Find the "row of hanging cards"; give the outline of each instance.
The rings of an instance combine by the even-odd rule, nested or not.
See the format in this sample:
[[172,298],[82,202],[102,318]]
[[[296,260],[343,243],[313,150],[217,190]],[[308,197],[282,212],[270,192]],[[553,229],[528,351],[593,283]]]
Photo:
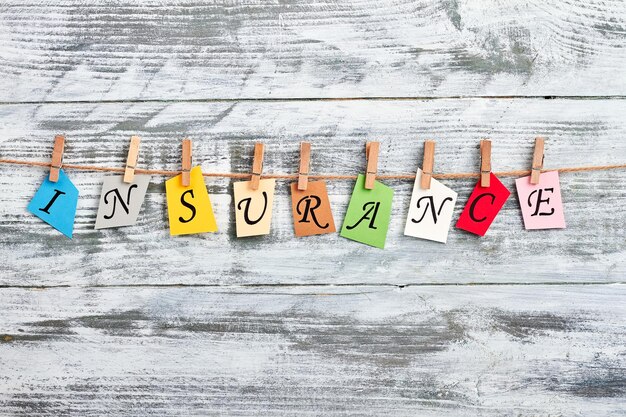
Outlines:
[[[348,206],[340,233],[342,237],[384,249],[392,211],[393,189],[376,180],[379,149],[379,142],[368,142],[366,146],[367,165],[365,174],[358,175]],[[457,193],[433,178],[435,142],[425,141],[423,167],[417,171],[405,225],[404,235],[446,243],[457,199]],[[168,217],[171,236],[178,235],[217,232],[217,224],[200,165],[192,168],[192,144],[188,138],[182,142],[182,172],[165,182]],[[95,225],[96,229],[130,226],[136,223],[151,177],[135,174],[140,142],[139,137],[132,136],[124,174],[104,177]],[[515,180],[523,218],[526,229],[566,228],[557,171],[543,172],[544,139],[536,138],[531,175]],[[276,180],[262,177],[264,145],[258,142],[255,146],[251,180],[233,183],[236,232],[237,237],[269,235]],[[298,181],[291,184],[292,211],[295,236],[299,237],[337,232],[334,221],[325,181],[309,181],[310,143],[302,142]],[[28,210],[71,239],[78,198],[78,190],[62,170],[64,137],[56,136],[49,177],[42,184],[28,206]],[[484,139],[481,143],[480,179],[475,186],[456,223],[456,227],[483,237],[511,194],[491,171],[491,142]]]

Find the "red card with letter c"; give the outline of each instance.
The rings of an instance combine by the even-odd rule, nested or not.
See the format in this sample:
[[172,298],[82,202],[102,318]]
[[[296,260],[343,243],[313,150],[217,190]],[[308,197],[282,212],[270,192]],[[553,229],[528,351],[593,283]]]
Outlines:
[[510,195],[510,191],[505,187],[492,172],[490,175],[490,187],[481,187],[479,180],[471,194],[456,224],[457,228],[473,233],[483,237]]

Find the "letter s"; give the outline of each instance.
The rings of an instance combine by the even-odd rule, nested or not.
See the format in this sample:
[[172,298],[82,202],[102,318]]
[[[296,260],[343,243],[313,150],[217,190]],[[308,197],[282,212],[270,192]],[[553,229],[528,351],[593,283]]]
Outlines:
[[188,219],[184,219],[182,216],[178,218],[181,223],[187,223],[191,221],[195,218],[196,212],[196,210],[194,206],[190,203],[186,201],[185,200],[185,196],[186,194],[190,194],[192,199],[193,198],[194,198],[193,190],[187,190],[181,195],[181,199],[180,200],[182,205],[190,209],[191,211],[191,217]]

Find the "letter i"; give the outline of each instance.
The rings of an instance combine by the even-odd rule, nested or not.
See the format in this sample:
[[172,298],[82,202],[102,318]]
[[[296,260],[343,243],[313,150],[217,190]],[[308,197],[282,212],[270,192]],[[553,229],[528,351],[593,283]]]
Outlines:
[[45,212],[46,214],[50,214],[49,210],[54,203],[60,195],[65,195],[66,193],[57,189],[55,189],[55,193],[54,195],[47,205],[43,208],[39,208],[39,210]]

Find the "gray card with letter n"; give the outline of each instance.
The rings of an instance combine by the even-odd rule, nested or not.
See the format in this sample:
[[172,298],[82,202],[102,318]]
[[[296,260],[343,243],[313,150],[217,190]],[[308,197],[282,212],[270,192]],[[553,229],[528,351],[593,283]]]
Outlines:
[[147,175],[135,175],[132,183],[127,183],[123,182],[123,176],[108,176],[104,177],[95,226],[95,229],[110,228],[125,226],[129,226],[135,224],[145,196],[151,177]]

